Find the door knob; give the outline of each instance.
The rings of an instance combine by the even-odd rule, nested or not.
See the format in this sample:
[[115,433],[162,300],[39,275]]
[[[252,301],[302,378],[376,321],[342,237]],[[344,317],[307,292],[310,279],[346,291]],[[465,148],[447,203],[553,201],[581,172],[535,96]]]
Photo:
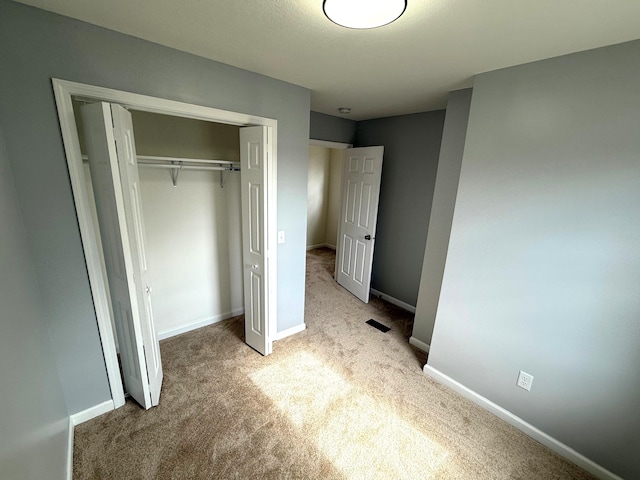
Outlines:
[[372,239],[371,235],[368,234],[364,236],[365,240],[370,240]]

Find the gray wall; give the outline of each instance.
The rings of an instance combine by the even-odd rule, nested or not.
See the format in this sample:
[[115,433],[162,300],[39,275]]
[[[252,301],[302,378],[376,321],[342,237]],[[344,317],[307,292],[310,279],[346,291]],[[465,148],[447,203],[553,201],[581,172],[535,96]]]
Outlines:
[[[458,194],[440,299],[428,364],[624,478],[640,478],[640,374],[640,245],[640,40],[614,46],[547,60],[480,75],[475,81]],[[516,387],[516,377],[520,368],[534,376],[531,393]]]
[[436,315],[455,205],[458,184],[463,155],[472,93],[472,88],[450,92],[448,99],[443,133],[428,229],[412,335],[416,339],[428,345],[430,344]]
[[356,132],[356,122],[351,120],[311,111],[310,114],[310,132],[309,139],[321,140],[353,144],[355,140]]
[[0,398],[0,476],[5,479],[65,478],[69,421],[54,360],[31,257],[27,247],[27,239],[1,131],[0,132],[0,301],[1,309],[0,332],[0,383],[2,387]]
[[286,231],[287,243],[278,248],[278,331],[303,323],[306,219],[306,191],[309,124],[309,90],[299,87],[19,4],[0,0],[0,122],[4,127],[5,138],[46,314],[54,352],[69,413],[73,414],[107,400],[110,396],[72,197],[51,84],[51,76],[59,78],[277,119],[278,123],[278,229]]
[[411,305],[416,304],[436,174],[445,114],[445,110],[370,120],[358,122],[356,146],[384,145],[384,154],[375,249],[373,261],[372,288]]

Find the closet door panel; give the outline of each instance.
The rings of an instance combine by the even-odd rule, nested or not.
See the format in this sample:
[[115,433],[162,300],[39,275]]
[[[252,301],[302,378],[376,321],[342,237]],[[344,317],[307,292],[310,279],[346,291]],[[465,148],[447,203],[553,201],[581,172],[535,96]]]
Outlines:
[[267,196],[268,155],[267,140],[268,136],[267,126],[240,128],[241,180],[243,243],[245,322],[245,342],[263,355],[270,354],[272,346],[266,322],[269,302],[268,289],[265,280],[268,276],[267,230],[266,225],[268,201]]
[[124,203],[117,159],[117,151],[113,129],[113,120],[110,105],[105,102],[81,106],[81,114],[99,225],[99,230],[102,241],[111,311],[115,323],[122,365],[123,379],[127,392],[141,405],[146,408],[151,407],[151,398],[148,384],[144,349],[140,322],[136,320],[139,315],[139,311],[135,289],[133,261],[129,247],[129,238],[126,221],[121,213],[124,208]]
[[145,355],[146,373],[150,395],[151,406],[158,405],[163,377],[159,343],[153,320],[152,297],[152,290],[147,259],[144,220],[140,190],[140,184],[131,113],[119,105],[111,104],[114,134],[117,148],[117,158],[123,194],[124,216],[127,227],[128,242],[133,268],[134,289],[131,296],[135,295],[138,308],[138,315],[136,319],[140,326],[141,338]]
[[131,114],[121,106],[102,102],[81,106],[81,113],[103,247],[112,313],[116,327],[126,389],[136,401],[146,409],[158,404],[162,380],[162,372],[159,345],[154,329],[151,305],[151,287],[146,278],[148,271],[145,249],[143,216],[141,206],[135,147]]

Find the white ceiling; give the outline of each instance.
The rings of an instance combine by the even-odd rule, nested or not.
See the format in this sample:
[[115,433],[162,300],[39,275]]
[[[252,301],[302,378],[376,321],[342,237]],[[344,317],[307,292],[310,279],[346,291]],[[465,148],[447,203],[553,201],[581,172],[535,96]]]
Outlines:
[[[372,30],[350,30],[333,24],[322,13],[322,0],[22,0],[27,4],[272,77],[310,88],[312,110],[358,120],[445,108],[448,91],[471,85],[472,75],[504,67],[640,38],[640,0],[409,0],[405,14],[393,24]],[[338,106],[352,107],[351,115],[338,115]]]

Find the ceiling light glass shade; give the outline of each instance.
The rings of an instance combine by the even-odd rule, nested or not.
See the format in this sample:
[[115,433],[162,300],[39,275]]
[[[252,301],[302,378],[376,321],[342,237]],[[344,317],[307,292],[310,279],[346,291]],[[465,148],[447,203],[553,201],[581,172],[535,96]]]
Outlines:
[[325,14],[330,20],[339,25],[350,28],[359,29],[365,29],[379,27],[391,23],[402,15],[406,8],[407,0],[325,0],[323,6]]

